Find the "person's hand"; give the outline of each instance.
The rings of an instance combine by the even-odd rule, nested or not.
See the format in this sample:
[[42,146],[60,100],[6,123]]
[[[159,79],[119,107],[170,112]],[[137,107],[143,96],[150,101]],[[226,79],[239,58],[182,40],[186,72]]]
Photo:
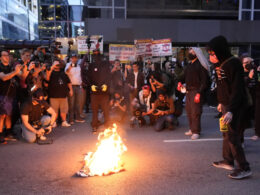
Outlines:
[[150,77],[149,81],[151,85],[155,85],[155,80],[151,78]]
[[217,109],[219,112],[222,112],[222,104],[218,104]]
[[93,92],[97,92],[97,88],[99,88],[95,85],[93,85],[92,84],[91,89]]
[[41,67],[42,72],[43,71],[46,70],[46,64],[44,63]]
[[69,96],[72,97],[73,95],[73,90],[69,90]]
[[52,70],[58,65],[60,64],[59,61],[54,61],[51,67]]
[[194,102],[196,103],[200,103],[200,95],[201,94],[197,93],[194,98]]
[[18,74],[21,70],[23,67],[21,64],[19,64],[15,66],[15,73]]
[[249,78],[252,79],[254,75],[254,69],[253,69],[251,70],[250,70],[249,74]]
[[257,69],[258,72],[260,72],[260,66],[258,66]]
[[119,107],[119,102],[115,101],[114,104],[114,106]]
[[35,69],[35,62],[33,61],[31,62],[30,63],[28,69],[29,71],[33,69],[34,67]]
[[182,83],[180,82],[178,82],[177,89],[179,91],[181,91],[182,85]]
[[106,84],[104,84],[101,86],[101,90],[104,92],[106,92],[108,87]]
[[36,133],[39,137],[40,136],[44,135],[45,131],[42,127],[41,129],[37,130]]
[[160,110],[159,110],[155,113],[153,114],[156,116],[160,116],[164,115],[164,112]]
[[146,112],[142,112],[142,116],[146,116],[148,114]]
[[49,130],[45,133],[47,134],[51,133],[52,129],[52,126],[50,124],[49,126],[45,128],[45,130]]
[[228,124],[232,121],[233,115],[231,112],[227,112],[224,116],[223,121],[225,124]]

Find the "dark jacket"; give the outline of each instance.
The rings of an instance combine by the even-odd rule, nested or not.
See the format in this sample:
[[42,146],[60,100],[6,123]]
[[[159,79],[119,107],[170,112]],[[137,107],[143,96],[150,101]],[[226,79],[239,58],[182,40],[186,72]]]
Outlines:
[[[89,86],[96,85],[98,88],[97,92],[93,92],[91,93],[100,94],[108,94],[109,92],[109,88],[111,80],[111,76],[109,66],[110,65],[108,61],[105,61],[102,57],[102,55],[93,55],[93,61],[94,62],[90,63],[87,73],[87,82]],[[101,90],[101,86],[104,85],[104,84],[108,86],[108,88],[106,92],[102,92]]]
[[208,85],[208,73],[206,69],[201,65],[198,59],[192,63],[188,64],[184,72],[184,76],[186,85],[187,91],[196,91],[201,94],[205,91]]
[[245,87],[244,77],[244,73],[242,65],[239,59],[232,56],[229,50],[228,45],[226,40],[223,36],[219,36],[212,39],[209,43],[209,48],[215,52],[217,58],[219,59],[220,63],[219,69],[216,71],[218,75],[217,82],[217,94],[218,102],[222,104],[227,107],[227,111],[229,111],[234,114],[247,105],[247,97]]
[[[139,92],[141,90],[143,85],[144,85],[144,77],[143,73],[139,71],[137,77],[137,88]],[[132,72],[127,76],[126,80],[126,84],[127,83],[131,85],[134,86],[135,82],[135,76],[133,72]]]

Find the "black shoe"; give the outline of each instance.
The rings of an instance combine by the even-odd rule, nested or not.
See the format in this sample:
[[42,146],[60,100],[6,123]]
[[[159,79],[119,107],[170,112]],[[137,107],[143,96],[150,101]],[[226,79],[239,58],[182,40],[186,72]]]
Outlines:
[[214,167],[221,168],[228,170],[234,171],[232,170],[234,170],[234,166],[229,164],[224,161],[219,161],[217,162],[213,162],[213,164],[212,164]]
[[0,135],[0,144],[6,144],[7,142],[5,140],[3,135]]
[[5,139],[5,140],[10,141],[17,141],[17,139],[14,135],[10,134],[6,136]]
[[246,170],[237,169],[232,173],[227,176],[233,179],[243,179],[248,177],[252,175],[252,173],[250,169]]

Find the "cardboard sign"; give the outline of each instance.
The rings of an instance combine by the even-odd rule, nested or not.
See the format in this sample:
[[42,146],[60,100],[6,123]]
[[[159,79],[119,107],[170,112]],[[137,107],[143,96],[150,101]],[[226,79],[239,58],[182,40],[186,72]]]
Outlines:
[[164,56],[168,56],[172,55],[172,46],[171,39],[162,39],[160,40],[156,40],[152,41],[152,56],[157,56],[159,57]]
[[114,44],[110,44],[109,47],[109,61],[113,61],[119,58],[120,62],[125,63],[130,61],[134,61],[135,59],[135,47],[134,45],[130,45]]
[[142,56],[146,57],[147,56],[152,56],[152,41],[154,40],[150,39],[146,39],[142,40],[136,40],[134,41],[136,49],[136,56]]
[[[99,49],[102,54],[103,52],[103,36],[101,35],[93,35],[91,36],[90,37],[90,53],[94,52],[92,51],[98,49]],[[89,52],[88,45],[86,42],[86,41],[88,37],[89,36],[80,36],[78,37],[77,38],[77,44],[78,50],[78,54],[87,54],[85,53]]]

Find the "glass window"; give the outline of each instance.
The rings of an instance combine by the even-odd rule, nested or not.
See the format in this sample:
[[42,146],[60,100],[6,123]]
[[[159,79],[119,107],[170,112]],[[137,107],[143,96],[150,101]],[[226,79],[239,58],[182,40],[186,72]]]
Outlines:
[[249,11],[243,11],[242,14],[242,20],[251,20],[251,12]]
[[104,9],[98,8],[92,8],[88,10],[89,12],[89,18],[112,18],[112,8],[102,8]]
[[[243,0],[242,3],[242,8],[245,9],[251,9],[251,1],[253,0]],[[256,2],[256,1],[255,0],[255,2]]]
[[69,27],[70,29],[69,33],[69,37],[75,37],[79,36],[82,29],[84,29],[84,22],[71,22]]
[[254,20],[260,20],[260,11],[255,11],[254,14]]
[[260,9],[260,1],[258,0],[259,1],[256,0],[255,1],[254,6],[255,4],[255,9]]
[[32,0],[28,0],[28,7],[32,12]]
[[2,27],[3,29],[2,34],[3,38],[19,39],[23,40],[24,39],[29,39],[29,35],[28,32],[26,32],[10,24],[3,21],[2,23]]
[[113,11],[115,11],[114,15],[115,13],[114,17],[117,18],[125,18],[125,9],[116,9]]
[[124,7],[125,5],[125,0],[114,0],[114,5],[117,6]]
[[88,5],[91,6],[112,6],[112,0],[88,0]]
[[68,0],[55,0],[56,5],[59,4],[63,5],[67,5],[68,4]]
[[55,23],[53,22],[43,22],[39,23],[39,27],[38,25],[40,37],[45,37],[54,38],[55,36]]
[[54,19],[54,5],[43,5],[45,6],[40,6],[40,20],[43,21],[53,21]]
[[54,0],[39,0],[39,3],[42,4],[53,4],[54,2]]
[[69,6],[69,20],[74,21],[82,21],[82,12],[83,8],[82,6],[78,6],[74,5],[76,6]]
[[22,0],[23,5],[26,6],[26,0]]
[[56,37],[68,37],[68,26],[67,24],[69,23],[65,22],[56,22]]
[[56,5],[56,21],[63,21],[65,20],[66,22],[67,18],[67,6]]

